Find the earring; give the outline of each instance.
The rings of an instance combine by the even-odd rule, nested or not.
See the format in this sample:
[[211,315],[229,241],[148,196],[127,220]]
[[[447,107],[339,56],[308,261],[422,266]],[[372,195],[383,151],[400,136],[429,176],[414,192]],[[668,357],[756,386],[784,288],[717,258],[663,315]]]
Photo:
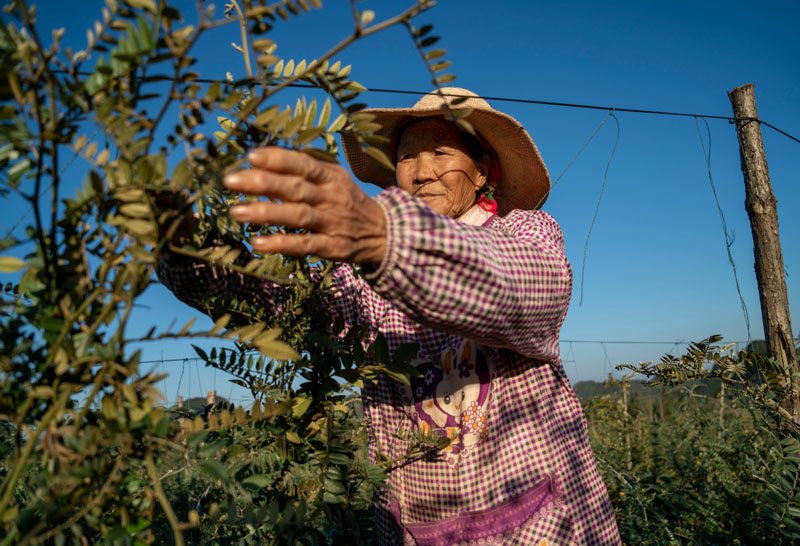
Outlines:
[[497,213],[497,203],[494,196],[495,187],[487,182],[478,192],[477,204],[483,209],[495,214]]

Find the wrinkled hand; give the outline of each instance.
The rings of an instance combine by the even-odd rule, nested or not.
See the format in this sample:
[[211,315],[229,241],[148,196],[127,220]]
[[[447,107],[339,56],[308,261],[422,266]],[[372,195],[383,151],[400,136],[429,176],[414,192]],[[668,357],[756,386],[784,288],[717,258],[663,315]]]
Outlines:
[[383,258],[386,245],[386,223],[382,207],[358,187],[344,168],[317,160],[303,153],[276,147],[265,147],[251,152],[248,157],[251,168],[227,176],[223,182],[228,189],[251,195],[267,197],[281,202],[265,201],[235,205],[231,210],[231,216],[237,221],[309,230],[302,234],[275,234],[253,238],[251,242],[254,250],[265,253],[282,253],[296,256],[315,255],[326,259],[356,263],[379,263]]

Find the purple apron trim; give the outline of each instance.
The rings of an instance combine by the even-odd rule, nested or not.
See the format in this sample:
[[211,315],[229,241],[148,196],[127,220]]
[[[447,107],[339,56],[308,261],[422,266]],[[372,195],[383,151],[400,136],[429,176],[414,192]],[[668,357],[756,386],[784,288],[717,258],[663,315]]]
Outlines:
[[493,213],[482,225],[481,227],[488,227],[497,216],[497,215]]
[[456,542],[467,540],[475,540],[499,534],[518,527],[542,507],[546,507],[548,503],[554,496],[549,478],[545,478],[526,493],[489,509],[475,512],[468,512],[436,522],[408,523],[403,525],[414,538],[418,546],[448,546]]

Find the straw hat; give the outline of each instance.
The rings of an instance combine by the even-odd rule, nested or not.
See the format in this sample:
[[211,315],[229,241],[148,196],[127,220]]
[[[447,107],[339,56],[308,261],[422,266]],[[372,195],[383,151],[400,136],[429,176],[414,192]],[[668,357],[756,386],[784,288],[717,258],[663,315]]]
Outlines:
[[[536,146],[527,131],[513,117],[493,109],[488,103],[469,90],[452,87],[440,89],[449,104],[460,97],[468,97],[465,101],[451,106],[452,110],[466,108],[474,109],[466,119],[471,123],[482,141],[488,144],[496,154],[500,170],[499,180],[495,181],[496,189],[494,196],[498,204],[498,213],[502,216],[515,209],[528,210],[541,207],[549,194],[550,180],[547,169]],[[442,97],[436,91],[423,96],[412,108],[374,109],[362,110],[376,116],[375,121],[383,126],[375,133],[392,140],[398,128],[415,118],[443,116],[447,114]],[[396,184],[395,174],[364,153],[361,146],[353,135],[343,135],[344,152],[353,173],[360,180],[385,188]],[[373,144],[390,157],[391,142]]]

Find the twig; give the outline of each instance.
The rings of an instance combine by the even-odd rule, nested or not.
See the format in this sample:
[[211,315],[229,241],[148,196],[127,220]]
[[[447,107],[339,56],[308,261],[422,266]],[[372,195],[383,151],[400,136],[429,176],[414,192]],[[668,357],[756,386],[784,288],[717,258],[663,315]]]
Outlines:
[[236,11],[240,26],[241,38],[242,42],[241,49],[244,59],[247,74],[249,79],[252,79],[253,77],[249,54],[249,47],[245,17],[240,8],[237,0],[230,0],[232,5]]
[[357,29],[349,36],[329,50],[316,62],[309,65],[305,72],[293,75],[274,87],[268,90],[259,98],[253,98],[239,114],[234,126],[226,136],[219,141],[218,148],[222,148],[250,114],[251,114],[268,98],[301,79],[317,67],[337,54],[359,39],[379,32],[408,20],[431,6],[426,0],[419,0],[416,4],[397,15],[380,23],[374,25],[366,29]]
[[184,546],[183,531],[195,527],[195,524],[187,523],[181,523],[178,519],[161,485],[157,469],[151,453],[147,453],[144,458],[145,465],[151,478],[153,490],[158,501],[164,511],[171,528],[172,528],[176,546]]

